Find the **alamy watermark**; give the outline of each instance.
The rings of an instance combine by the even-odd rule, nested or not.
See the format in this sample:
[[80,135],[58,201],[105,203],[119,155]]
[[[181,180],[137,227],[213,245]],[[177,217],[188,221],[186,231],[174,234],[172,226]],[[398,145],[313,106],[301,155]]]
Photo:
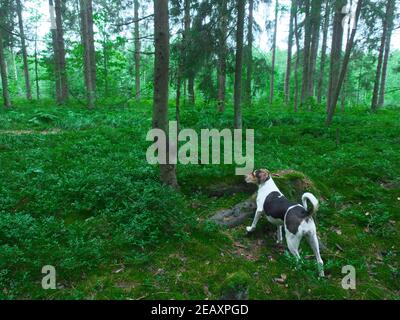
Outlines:
[[[153,165],[160,164],[164,165],[166,164],[175,165],[179,163],[184,165],[193,164],[210,164],[217,165],[221,164],[221,149],[223,146],[224,152],[224,159],[223,164],[229,165],[234,164],[242,167],[236,169],[236,175],[245,175],[253,171],[254,167],[254,130],[250,129],[244,131],[240,129],[235,130],[225,129],[221,131],[214,129],[205,129],[201,130],[200,136],[194,129],[187,129],[181,130],[178,134],[177,122],[174,121],[169,123],[169,129],[168,136],[163,130],[157,129],[150,130],[147,135],[146,140],[155,143],[148,148],[146,155],[147,162]],[[245,142],[245,153],[243,156],[243,145]],[[185,143],[178,149],[179,142]]]
[[343,289],[346,290],[356,290],[356,270],[354,266],[347,265],[342,268],[342,274],[346,274],[346,276],[342,279],[342,283],[341,284]]
[[46,274],[45,275],[42,279],[42,288],[45,290],[54,290],[57,288],[56,285],[56,271],[55,267],[50,265],[45,265],[47,266],[43,266],[42,270],[42,274]]

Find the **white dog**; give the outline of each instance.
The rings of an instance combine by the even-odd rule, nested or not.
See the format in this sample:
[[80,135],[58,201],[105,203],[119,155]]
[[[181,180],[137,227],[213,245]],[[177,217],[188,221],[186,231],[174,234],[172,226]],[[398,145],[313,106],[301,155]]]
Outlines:
[[[302,198],[302,205],[293,203],[286,199],[280,191],[273,180],[269,170],[262,169],[254,172],[246,176],[246,183],[256,184],[259,187],[257,197],[257,209],[252,226],[246,228],[248,232],[253,232],[256,228],[257,224],[263,213],[265,213],[269,222],[270,222],[278,227],[278,242],[282,244],[282,227],[285,226],[285,231],[286,239],[289,251],[298,259],[300,258],[298,249],[302,239],[305,235],[315,255],[319,268],[320,276],[324,277],[323,261],[321,257],[315,222],[311,216],[318,211],[319,203],[315,196],[310,193],[305,193]],[[307,200],[311,201],[312,207],[310,210],[307,205]]]

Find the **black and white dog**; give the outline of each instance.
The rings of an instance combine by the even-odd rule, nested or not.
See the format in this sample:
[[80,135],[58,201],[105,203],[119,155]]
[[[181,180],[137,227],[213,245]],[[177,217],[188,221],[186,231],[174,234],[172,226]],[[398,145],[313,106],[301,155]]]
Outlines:
[[[323,261],[321,257],[315,222],[311,216],[318,211],[319,203],[313,194],[309,193],[305,193],[302,198],[302,205],[293,203],[286,199],[280,191],[273,180],[272,176],[268,170],[262,169],[247,175],[245,179],[247,183],[255,184],[259,187],[257,197],[257,209],[253,223],[251,227],[247,227],[247,232],[251,232],[255,231],[257,225],[263,213],[265,213],[269,222],[270,222],[278,227],[277,237],[279,243],[283,243],[282,230],[284,225],[286,238],[289,251],[298,259],[300,258],[298,249],[302,239],[305,235],[315,255],[319,268],[320,277],[324,277]],[[307,200],[311,202],[312,208],[308,208]]]

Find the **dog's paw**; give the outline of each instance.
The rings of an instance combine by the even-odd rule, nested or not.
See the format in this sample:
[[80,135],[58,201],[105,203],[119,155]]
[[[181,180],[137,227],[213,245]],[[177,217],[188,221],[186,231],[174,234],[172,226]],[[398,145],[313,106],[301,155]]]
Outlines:
[[254,232],[255,230],[255,228],[251,227],[247,227],[246,229],[248,233]]

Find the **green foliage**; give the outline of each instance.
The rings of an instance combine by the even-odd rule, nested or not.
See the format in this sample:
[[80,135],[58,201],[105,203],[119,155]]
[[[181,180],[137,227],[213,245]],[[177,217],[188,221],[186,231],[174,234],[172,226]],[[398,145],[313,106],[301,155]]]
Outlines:
[[[297,114],[279,105],[268,109],[260,103],[244,110],[245,128],[255,128],[256,167],[265,167],[275,172],[288,169],[299,171],[286,176],[290,181],[276,179],[279,185],[291,199],[298,200],[299,196],[292,188],[303,174],[311,178],[322,203],[317,217],[319,234],[328,248],[322,255],[326,263],[327,280],[318,280],[314,259],[306,259],[298,264],[277,249],[273,235],[275,229],[264,220],[254,235],[246,236],[242,226],[228,232],[205,220],[217,210],[230,207],[243,200],[247,195],[226,196],[219,199],[208,197],[208,186],[223,182],[235,184],[234,166],[178,166],[178,176],[182,189],[178,193],[159,184],[157,170],[146,163],[145,153],[149,144],[144,139],[151,124],[151,101],[138,104],[129,101],[130,108],[105,106],[93,111],[74,105],[58,108],[50,100],[27,106],[24,101],[17,101],[15,110],[0,110],[0,280],[2,298],[120,299],[145,297],[149,299],[220,298],[222,284],[228,275],[240,271],[252,276],[248,283],[250,299],[295,299],[304,298],[346,299],[355,298],[361,299],[394,298],[399,286],[398,251],[395,245],[399,240],[399,164],[397,110],[383,110],[376,115],[357,108],[337,116],[335,127],[323,127],[324,112],[302,110]],[[182,108],[182,128],[226,128],[232,125],[232,111],[229,106],[225,114],[219,114],[214,104]],[[350,293],[341,289],[341,268],[349,264],[356,266],[359,290]],[[55,265],[59,290],[50,293],[41,289],[41,268],[45,265]],[[284,273],[287,277],[283,285],[272,280]],[[302,256],[312,254],[310,248],[304,244]]]

